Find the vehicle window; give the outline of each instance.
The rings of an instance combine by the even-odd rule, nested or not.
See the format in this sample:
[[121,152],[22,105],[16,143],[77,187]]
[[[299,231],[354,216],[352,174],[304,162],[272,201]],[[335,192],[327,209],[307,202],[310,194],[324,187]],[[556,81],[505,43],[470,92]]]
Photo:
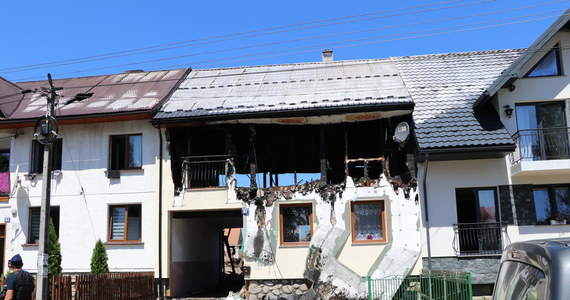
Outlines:
[[539,269],[523,263],[512,261],[504,261],[501,265],[494,292],[493,299],[511,299],[534,300],[546,300],[547,280],[544,273]]

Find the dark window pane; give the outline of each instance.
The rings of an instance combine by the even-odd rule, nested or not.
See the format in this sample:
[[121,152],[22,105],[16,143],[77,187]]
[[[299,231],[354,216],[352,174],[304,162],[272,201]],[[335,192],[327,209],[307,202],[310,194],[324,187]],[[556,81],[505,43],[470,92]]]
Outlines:
[[[35,140],[32,143],[32,156],[30,166],[30,173],[36,173],[40,174],[43,173],[44,149],[44,145]],[[53,144],[51,155],[52,159],[52,170],[62,170],[62,139],[56,139]]]
[[115,170],[138,168],[142,168],[142,135],[125,135],[111,136],[110,163],[110,169]]
[[311,206],[284,206],[281,211],[283,220],[283,242],[306,242],[310,241],[311,237],[311,229],[310,218],[312,211]]
[[30,224],[28,242],[30,243],[34,243],[38,242],[39,238],[40,224],[40,208],[30,208]]
[[353,203],[354,221],[354,240],[384,240],[383,231],[382,216],[383,206],[380,202],[376,202],[372,203]]
[[127,235],[127,240],[131,241],[136,240],[140,240],[141,236],[141,208],[138,204],[133,206],[128,206],[128,215],[127,226],[128,230]]
[[9,150],[3,150],[1,151],[0,152],[0,172],[9,172],[9,161],[10,155]]
[[558,214],[563,214],[569,216],[570,214],[570,192],[568,187],[554,187],[554,196],[556,203]]

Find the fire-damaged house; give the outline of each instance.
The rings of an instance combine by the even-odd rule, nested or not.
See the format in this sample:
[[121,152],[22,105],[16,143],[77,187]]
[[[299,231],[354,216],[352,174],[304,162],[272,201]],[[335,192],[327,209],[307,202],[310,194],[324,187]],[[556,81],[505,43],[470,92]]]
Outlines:
[[[421,270],[420,219],[412,122],[413,101],[391,59],[343,61],[327,60],[325,50],[323,62],[199,70],[192,71],[153,118],[153,123],[163,130],[164,140],[162,159],[164,177],[162,187],[163,228],[161,237],[162,271],[170,279],[169,286],[171,296],[178,297],[210,291],[237,277],[239,286],[245,284],[250,299],[270,298],[277,295],[313,294],[325,298],[332,296],[359,298],[366,297],[366,276],[380,278],[392,275],[405,275]],[[239,241],[232,246],[229,242],[228,231],[239,232]],[[167,174],[172,174],[171,185]]]

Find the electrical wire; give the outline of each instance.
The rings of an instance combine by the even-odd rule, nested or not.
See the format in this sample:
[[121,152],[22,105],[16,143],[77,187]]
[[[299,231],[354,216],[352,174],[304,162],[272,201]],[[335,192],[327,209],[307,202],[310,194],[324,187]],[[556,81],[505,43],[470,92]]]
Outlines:
[[[459,19],[506,12],[523,9],[537,7],[537,5],[524,7],[465,16],[415,23],[410,25],[408,24],[379,28],[369,29],[346,33],[342,33],[331,35],[306,38],[288,41],[284,41],[223,50],[212,51],[203,53],[198,53],[179,56],[125,64],[74,71],[56,74],[57,75],[65,75],[114,68],[122,67],[140,64],[176,59],[184,57],[207,54],[250,48],[296,41],[313,39],[340,35],[345,34],[390,28],[408,26]],[[163,68],[169,68],[182,66],[186,66],[194,64],[202,65],[206,63],[229,60],[239,58],[285,52],[311,48],[357,42],[367,40],[378,39],[402,35],[415,34],[423,32],[442,30],[446,30],[454,28],[478,25],[486,23],[498,22],[520,18],[524,18],[551,13],[559,12],[558,10],[549,12],[504,19],[453,26],[434,29],[389,35],[372,37],[363,39],[352,40],[301,47],[251,54],[201,61],[190,63],[171,65]],[[293,52],[286,55],[305,53],[310,51]],[[17,80],[26,80],[40,77],[23,78]],[[265,56],[261,58],[281,56],[283,55],[275,55],[273,56]],[[429,36],[431,35],[414,36],[414,38]],[[500,26],[510,25],[516,23],[508,23]],[[403,40],[401,39],[392,39],[388,41]],[[244,60],[235,60],[231,62],[246,61]],[[535,21],[540,19],[527,20],[530,21]],[[152,70],[157,70],[161,68],[153,68]],[[548,5],[546,4],[540,4],[538,6]],[[363,44],[355,44],[354,47]],[[446,33],[454,33],[455,31]],[[344,48],[344,46],[336,48]]]
[[[361,14],[326,19],[306,22],[280,26],[243,32],[237,33],[227,34],[178,42],[164,44],[128,50],[113,52],[90,56],[79,58],[62,60],[58,61],[13,67],[0,69],[0,71],[12,70],[31,67],[40,66],[51,65],[80,60],[86,60],[106,56],[126,53],[163,47],[201,41],[229,37],[237,35],[242,35],[255,33],[299,26],[333,21],[385,13],[419,8],[464,1],[466,0],[454,0],[450,1],[447,1],[430,4],[421,5],[397,9],[387,10]],[[497,0],[485,0],[480,2],[465,4],[470,5],[496,1]],[[156,50],[158,51],[167,50],[172,48]],[[251,35],[246,37],[258,36],[260,35]],[[295,29],[295,30],[306,29],[306,28]],[[449,8],[451,7],[439,8],[442,9]],[[221,42],[219,40],[212,42]],[[284,32],[285,31],[280,31],[277,33]],[[266,33],[270,35],[274,33]],[[330,26],[328,25],[320,25],[323,26]],[[336,25],[337,23],[329,25]]]
[[[419,31],[372,37],[361,39],[351,40],[321,44],[309,46],[293,48],[250,54],[195,62],[191,62],[182,64],[172,65],[165,67],[149,69],[152,70],[165,69],[176,67],[192,65],[202,65],[205,63],[220,61],[224,61],[232,59],[284,52],[335,45],[378,39],[389,37],[413,34],[432,31],[445,30],[461,27],[471,26],[483,24],[523,18],[535,16],[549,13],[560,12],[558,11],[553,11],[551,12],[522,16],[511,18],[503,19],[453,26],[439,28]],[[155,62],[169,60],[175,58],[163,58],[143,62],[139,62],[110,66],[73,71],[55,74],[59,76],[93,71],[136,65],[143,63]],[[545,18],[540,19],[533,19],[521,22],[516,22],[499,25],[502,26],[541,20]],[[342,48],[350,46],[358,46],[364,44],[352,44],[354,45],[338,46],[335,48]],[[284,54],[287,55],[305,53],[311,51],[299,51],[294,53]],[[40,77],[19,78],[18,80],[26,80],[40,78]],[[284,55],[273,55],[271,56],[264,56],[256,59],[282,56]],[[422,35],[411,37],[412,38],[419,38],[433,35]],[[434,34],[436,35],[459,32],[457,31],[451,31],[449,32]],[[403,38],[387,40],[385,41],[393,41],[405,39],[411,39],[409,38]],[[470,30],[489,28],[490,27],[478,27]],[[232,62],[247,61],[245,60],[234,60]],[[548,17],[551,18],[556,17],[559,15]],[[374,44],[372,43],[363,43],[366,44]],[[378,43],[383,41],[375,42],[373,43]],[[207,66],[215,66],[215,64]]]

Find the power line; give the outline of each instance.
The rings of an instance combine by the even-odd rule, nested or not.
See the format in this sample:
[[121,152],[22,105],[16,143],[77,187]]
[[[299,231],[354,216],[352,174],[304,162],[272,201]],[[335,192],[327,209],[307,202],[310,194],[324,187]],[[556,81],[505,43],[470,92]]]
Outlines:
[[[345,21],[327,24],[323,24],[297,28],[290,29],[266,33],[260,33],[211,41],[196,43],[153,50],[141,51],[133,53],[122,54],[116,55],[83,60],[66,62],[57,64],[50,64],[46,66],[42,66],[23,68],[14,67],[9,71],[1,71],[7,69],[0,69],[0,74],[14,73],[60,66],[84,63],[121,57],[143,54],[180,48],[194,46],[240,39],[280,33],[309,29],[326,26],[338,25],[342,24],[372,20],[376,19],[392,17],[439,10],[474,5],[496,1],[497,0],[484,0],[482,1],[458,5],[435,8],[409,12],[361,19]],[[230,49],[228,50],[222,50],[205,53],[206,54],[210,54],[218,52],[222,52],[236,50],[234,49]],[[570,0],[561,0],[556,3],[561,2],[570,1]],[[551,4],[543,4],[547,6]],[[168,58],[172,60],[176,58]],[[455,0],[458,1],[465,1],[463,0]]]
[[[340,44],[352,43],[384,38],[428,32],[464,27],[511,20],[559,12],[561,11],[551,11],[551,12],[528,15],[517,17],[502,19],[452,26],[444,27],[440,28],[423,30],[411,32],[379,36],[360,39],[351,40],[336,42],[293,48],[250,54],[246,54],[232,57],[207,60],[183,64],[182,65],[186,65],[201,66],[201,64],[238,58],[246,57],[269,54],[291,51],[306,49],[321,49],[322,47]],[[357,46],[363,44],[353,44],[355,45],[339,46],[335,48],[343,48],[351,46]],[[543,17],[538,19],[533,19],[524,21],[519,23],[534,21],[544,19]],[[400,40],[402,39],[389,39],[391,40],[379,41],[375,43]],[[422,36],[417,36],[406,38],[407,39],[423,37],[428,35],[420,35]],[[306,51],[291,53],[296,54],[310,52],[315,50],[311,50],[310,51]],[[164,68],[172,68],[180,65],[171,65]],[[454,33],[454,31],[450,32],[444,32],[439,34]],[[546,17],[549,18],[557,17],[559,15]],[[261,58],[275,57],[273,56],[266,56]],[[511,23],[502,25],[499,26],[511,25]],[[475,28],[472,30],[479,29],[484,29],[482,28]],[[237,61],[229,61],[233,63]],[[276,56],[282,56],[281,54]]]
[[[303,40],[309,40],[326,37],[337,36],[346,34],[363,32],[375,30],[380,30],[438,22],[474,17],[492,14],[502,13],[531,8],[547,5],[558,2],[543,4],[505,10],[451,18],[423,22],[408,24],[398,25],[387,27],[362,30],[345,33],[305,38],[287,41],[283,41],[243,47],[212,51],[201,53],[189,54],[180,56],[163,58],[138,62],[80,70],[61,73],[57,74],[58,76],[85,72],[116,68],[175,59],[192,56],[202,55],[234,50],[272,45]],[[169,68],[214,62],[246,57],[256,56],[319,47],[326,47],[334,45],[357,42],[374,39],[376,39],[434,31],[451,29],[461,27],[472,26],[487,23],[497,22],[521,18],[533,17],[534,16],[560,12],[560,10],[543,13],[520,16],[518,17],[481,22],[426,30],[395,34],[391,35],[377,36],[368,38],[344,41],[327,43],[315,45],[264,52],[227,57],[181,64],[167,66],[161,68]],[[22,78],[18,80],[25,80],[37,78],[37,77]],[[296,54],[305,53],[309,51],[294,52],[290,54]],[[266,56],[261,58],[276,57],[274,56]],[[157,70],[160,68],[154,68],[150,70]],[[392,39],[392,41],[402,39]]]
[[[261,32],[312,24],[328,22],[339,20],[354,18],[372,15],[406,10],[434,6],[451,3],[464,1],[466,0],[453,0],[451,1],[447,1],[430,4],[413,6],[409,7],[389,10],[379,11],[368,13],[347,16],[325,19],[293,24],[248,31],[236,33],[220,35],[216,36],[196,39],[179,42],[170,43],[133,49],[107,53],[96,55],[79,58],[69,59],[51,62],[28,65],[0,69],[2,71],[18,69],[32,67],[50,65],[80,60],[84,60],[101,57],[138,51],[157,48],[183,44],[202,41],[223,38],[239,35],[251,34]],[[483,1],[477,2],[475,4],[487,2],[492,2],[497,0],[487,0]],[[321,25],[325,27],[329,25]],[[216,43],[220,41],[212,41]],[[166,49],[160,49],[163,50],[168,50]]]

